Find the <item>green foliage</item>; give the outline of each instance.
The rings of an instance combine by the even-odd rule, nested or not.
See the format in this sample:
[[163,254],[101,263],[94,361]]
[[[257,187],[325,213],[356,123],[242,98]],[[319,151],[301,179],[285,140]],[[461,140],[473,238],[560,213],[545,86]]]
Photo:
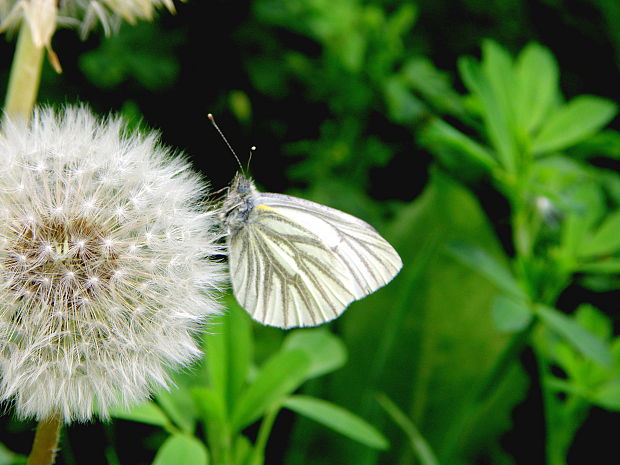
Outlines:
[[[291,172],[291,177],[307,183],[318,200],[325,195],[326,185],[325,180],[330,179],[330,184],[339,183],[364,189],[368,183],[368,172],[372,167],[384,165],[393,155],[394,151],[369,130],[373,108],[387,98],[390,106],[389,111],[399,120],[419,119],[425,107],[415,96],[407,95],[404,82],[417,80],[419,70],[430,76],[435,71],[428,60],[412,60],[406,71],[397,76],[393,71],[407,56],[403,41],[410,32],[417,17],[417,9],[413,3],[404,2],[389,12],[379,5],[356,0],[334,2],[323,0],[307,0],[292,3],[284,0],[261,0],[254,3],[255,14],[260,21],[309,37],[322,48],[318,57],[310,57],[284,46],[269,57],[261,56],[248,63],[249,75],[256,87],[265,93],[286,95],[286,90],[299,83],[310,101],[325,102],[329,107],[331,117],[321,123],[319,139],[297,141],[287,146],[288,153],[299,156],[311,152],[313,156],[299,161]],[[262,68],[276,65],[281,71],[274,82],[264,82]],[[426,83],[427,92],[445,98],[438,86]]]
[[322,400],[307,396],[290,396],[284,403],[285,407],[295,412],[305,416],[346,436],[370,447],[377,449],[384,450],[388,448],[389,444],[386,438],[373,427],[350,412],[338,406]]
[[11,451],[5,446],[0,442],[0,465],[22,465],[26,464],[27,458],[21,454],[17,454]]
[[550,329],[557,332],[577,350],[583,355],[593,361],[605,367],[610,367],[612,363],[611,353],[603,342],[590,333],[588,329],[570,319],[557,310],[542,306],[537,309],[537,313]]
[[155,91],[171,86],[175,81],[179,72],[179,65],[174,56],[175,47],[180,43],[182,39],[178,31],[170,31],[164,32],[153,24],[144,22],[136,25],[123,27],[120,32],[102,41],[100,47],[81,55],[79,63],[82,70],[92,83],[101,88],[111,89],[118,86],[128,80],[133,79],[148,90]]
[[133,407],[130,411],[118,410],[112,414],[116,418],[153,425],[160,426],[171,432],[175,431],[175,428],[172,423],[161,408],[159,408],[155,403],[147,403]]
[[448,251],[458,260],[474,269],[503,291],[518,299],[524,299],[525,295],[518,282],[509,270],[483,249],[479,248],[467,243],[453,243],[449,245]]
[[[620,367],[620,338],[613,338],[610,319],[589,304],[582,304],[571,318],[557,315],[567,327],[559,330],[554,334],[545,329],[541,330],[537,336],[536,342],[541,354],[541,371],[545,385],[549,391],[547,398],[548,424],[554,424],[553,429],[549,431],[548,440],[550,447],[550,460],[560,463],[564,458],[571,444],[573,437],[586,416],[591,405],[596,405],[603,408],[616,411],[620,408],[618,401],[620,394],[618,379]],[[580,342],[576,342],[577,335],[568,336],[569,324],[573,327],[572,331],[583,334]],[[562,373],[551,370],[552,365],[558,367]],[[601,355],[593,356],[592,348]]]
[[208,453],[204,445],[198,440],[192,437],[179,434],[174,434],[167,439],[158,451],[152,465],[174,465],[178,464],[195,465],[209,465]]
[[378,400],[382,407],[395,423],[399,425],[402,430],[406,434],[412,449],[415,453],[418,459],[422,465],[437,465],[438,463],[434,453],[431,449],[427,442],[416,427],[406,415],[385,395],[381,395]]
[[511,332],[515,332],[523,330],[531,323],[533,316],[532,310],[526,302],[513,298],[515,297],[504,295],[499,295],[493,303],[492,310],[492,316],[495,326],[502,331]]
[[[466,57],[459,61],[459,70],[470,94],[464,97],[468,115],[461,117],[464,123],[473,125],[481,140],[476,140],[439,120],[430,121],[419,140],[440,155],[439,159],[454,173],[463,164],[470,165],[472,171],[490,178],[509,201],[515,254],[509,268],[490,258],[487,252],[467,243],[451,244],[449,253],[496,285],[504,294],[496,298],[492,308],[493,318],[498,328],[513,333],[517,344],[527,343],[525,336],[537,325],[544,328],[532,343],[544,376],[542,380],[548,433],[547,463],[564,464],[569,446],[590,405],[608,402],[608,409],[614,405],[615,392],[614,346],[591,330],[593,324],[609,329],[608,318],[588,307],[582,307],[576,319],[572,319],[553,307],[559,295],[576,277],[575,272],[606,274],[617,272],[618,242],[616,231],[619,225],[617,198],[603,179],[612,179],[611,186],[618,182],[618,177],[570,156],[566,151],[582,143],[582,161],[597,146],[588,143],[617,115],[617,104],[599,97],[578,96],[565,103],[558,86],[559,71],[550,52],[537,44],[529,44],[515,60],[496,43],[487,40],[483,45],[481,62]],[[595,393],[579,385],[556,379],[551,374],[551,363],[560,363],[566,370],[576,358],[589,366],[588,383],[596,379],[595,370],[606,374],[608,381]],[[582,282],[616,289],[618,280],[586,275]],[[554,393],[558,388],[571,395],[564,401],[557,400]]]
[[[324,328],[292,331],[284,340],[279,350],[270,356],[258,367],[254,366],[253,353],[254,339],[249,318],[245,312],[231,302],[232,311],[213,322],[217,332],[205,336],[206,361],[197,369],[197,376],[179,376],[179,388],[159,394],[154,402],[136,407],[129,412],[117,411],[113,417],[159,426],[170,434],[158,450],[153,464],[162,465],[170,463],[207,464],[210,459],[213,463],[232,465],[263,463],[264,448],[277,413],[283,407],[304,415],[369,447],[384,449],[389,444],[384,436],[372,426],[351,412],[323,400],[305,396],[291,396],[305,381],[328,374],[342,367],[346,360],[346,351],[341,341]],[[261,419],[261,432],[254,445],[243,435],[243,429]],[[206,432],[206,444],[194,436],[197,423],[202,423]]]

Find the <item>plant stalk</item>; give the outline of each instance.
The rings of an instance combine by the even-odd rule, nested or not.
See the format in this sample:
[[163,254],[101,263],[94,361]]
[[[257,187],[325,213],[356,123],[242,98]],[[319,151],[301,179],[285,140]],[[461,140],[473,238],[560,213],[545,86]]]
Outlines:
[[207,433],[207,438],[212,458],[213,463],[220,465],[234,465],[233,457],[232,444],[233,439],[230,433],[230,429],[228,425],[220,422],[211,421],[207,421],[205,425],[205,429]]
[[251,465],[264,465],[264,454],[266,445],[275,420],[280,410],[280,406],[278,405],[269,410],[264,417],[260,427],[250,462]]
[[36,431],[32,449],[28,458],[27,465],[52,465],[55,460],[56,453],[58,450],[58,442],[62,425],[62,421],[59,415],[55,414],[39,422]]
[[11,70],[5,104],[5,114],[10,117],[15,117],[28,119],[31,115],[37,96],[39,87],[45,46],[37,47],[33,41],[31,30],[30,26],[26,20],[22,20],[14,58]]

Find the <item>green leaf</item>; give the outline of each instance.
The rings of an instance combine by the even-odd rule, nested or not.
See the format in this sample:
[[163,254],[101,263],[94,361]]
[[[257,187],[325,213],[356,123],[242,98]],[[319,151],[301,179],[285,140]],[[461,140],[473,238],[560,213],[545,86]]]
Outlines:
[[116,409],[112,412],[111,416],[115,418],[160,426],[169,431],[174,429],[168,418],[159,406],[158,406],[153,402],[147,402],[136,406],[129,410]]
[[481,274],[500,289],[513,296],[521,300],[526,300],[526,295],[508,268],[502,264],[484,250],[477,246],[458,241],[456,241],[448,245],[448,250],[450,254],[464,264]]
[[481,89],[484,84],[479,63],[471,57],[465,56],[458,59],[458,64],[459,72],[464,83],[470,92],[478,97],[481,93]]
[[176,434],[169,437],[163,444],[158,451],[152,464],[153,465],[208,465],[209,462],[207,450],[203,443],[193,437],[180,434]]
[[211,389],[205,388],[194,388],[191,392],[200,416],[205,420],[212,423],[220,425],[226,424],[228,422],[226,408],[224,404],[224,400],[218,393]]
[[231,111],[239,121],[245,124],[249,124],[251,122],[252,114],[252,105],[247,93],[241,90],[231,90],[228,95],[228,104]]
[[596,336],[607,343],[612,338],[612,323],[609,317],[600,310],[592,305],[586,303],[579,305],[575,312],[575,318],[577,322],[590,331]]
[[227,314],[221,316],[214,320],[211,326],[213,333],[205,336],[206,350],[206,364],[209,377],[209,385],[224,399],[228,413],[233,410],[233,403],[238,397],[243,385],[247,380],[252,357],[253,347],[251,323],[247,314],[234,300],[232,296],[228,296],[227,303],[229,310]]
[[428,57],[420,56],[411,56],[406,60],[397,76],[415,91],[416,95],[419,95],[432,106],[439,109],[440,113],[444,113],[462,115],[464,112],[461,96],[454,90],[448,73],[437,69]]
[[222,399],[225,407],[228,405],[228,378],[230,371],[228,365],[228,353],[227,349],[225,316],[214,318],[211,327],[211,332],[204,337],[205,349],[205,363],[208,374],[209,387]]
[[346,409],[323,400],[307,396],[291,396],[282,404],[288,409],[312,419],[325,426],[363,444],[375,449],[386,450],[389,446],[389,442],[382,434],[367,422]]
[[[620,160],[620,132],[610,129],[606,129],[597,133],[583,142],[571,149],[570,155],[577,159],[585,160],[594,157],[605,157]],[[618,176],[614,171],[613,176]]]
[[612,363],[612,358],[610,350],[605,343],[591,332],[572,319],[555,309],[540,305],[537,308],[537,313],[550,329],[562,336],[576,348],[582,355],[604,366],[609,367]]
[[511,129],[513,116],[510,100],[507,96],[507,86],[511,86],[509,72],[510,59],[500,47],[491,42],[486,42],[484,46],[485,61],[483,61],[482,68],[473,60],[467,57],[459,59],[459,70],[466,85],[469,89],[479,100],[482,105],[482,110],[486,134],[495,149],[502,164],[510,173],[514,170],[516,162],[516,143],[513,132]]
[[499,113],[504,117],[508,132],[512,127],[512,123],[514,119],[514,111],[513,104],[514,100],[515,83],[512,59],[505,49],[492,40],[484,40],[482,47],[483,60],[482,65],[483,71],[487,77],[492,93],[494,101],[498,108]]
[[172,391],[164,391],[158,394],[157,399],[158,403],[166,413],[171,420],[184,432],[188,434],[193,434],[196,416],[196,409],[190,392],[184,388],[177,388]]
[[607,259],[599,261],[590,263],[586,263],[579,266],[579,271],[584,272],[590,273],[611,274],[615,274],[620,273],[620,259]]
[[620,247],[620,210],[616,210],[607,216],[604,221],[591,238],[588,239],[579,251],[582,256],[598,256],[615,253]]
[[585,288],[598,293],[613,292],[617,291],[620,286],[619,276],[610,274],[592,274],[581,277],[578,281],[580,285]]
[[387,79],[383,87],[383,91],[390,119],[398,123],[404,124],[416,122],[422,118],[426,113],[426,107],[407,87],[400,76],[395,76]]
[[548,49],[535,43],[530,43],[522,51],[517,60],[516,67],[516,73],[517,79],[514,99],[516,123],[523,134],[528,134],[537,129],[542,122],[544,117],[550,112],[555,98],[559,91],[558,86],[558,66],[553,56]]
[[611,351],[614,365],[614,369],[616,369],[620,368],[620,337],[617,337],[611,341]]
[[233,453],[234,453],[234,465],[249,465],[252,454],[253,447],[251,442],[243,435],[237,435],[235,441]]
[[618,110],[616,104],[608,100],[593,96],[579,96],[563,106],[550,116],[533,140],[532,151],[536,154],[562,150],[578,143],[596,133],[612,120]]
[[620,411],[620,379],[613,379],[599,387],[591,397],[592,402],[606,409],[614,411]]
[[291,332],[284,341],[282,350],[292,350],[299,349],[305,351],[310,361],[310,366],[308,372],[308,378],[314,378],[331,372],[341,367],[346,363],[347,355],[345,346],[339,338],[329,332],[328,328],[314,328],[312,329],[300,329]]
[[23,455],[15,453],[10,450],[0,442],[0,465],[25,465],[27,461],[27,457]]
[[279,352],[269,359],[261,369],[254,382],[243,391],[235,405],[232,417],[232,425],[233,431],[238,431],[247,426],[259,418],[267,409],[280,402],[288,395],[299,387],[308,376],[312,364],[305,350],[299,349]]
[[532,320],[533,314],[526,302],[514,299],[505,295],[499,295],[494,301],[492,308],[492,314],[493,320],[497,328],[503,331],[510,332],[516,332],[525,328]]
[[444,163],[452,168],[460,170],[464,169],[464,163],[468,163],[476,166],[480,166],[489,171],[498,167],[498,163],[486,148],[457,129],[438,118],[434,118],[425,126],[420,138],[422,144],[428,147],[441,158]]
[[421,465],[440,465],[432,449],[428,443],[411,420],[384,394],[380,394],[378,398],[379,403],[397,425],[401,428],[408,438],[410,445]]
[[253,355],[253,341],[251,321],[246,311],[241,308],[237,303],[234,307],[229,306],[230,310],[227,316],[226,329],[229,371],[228,395],[230,399],[236,399],[248,377]]

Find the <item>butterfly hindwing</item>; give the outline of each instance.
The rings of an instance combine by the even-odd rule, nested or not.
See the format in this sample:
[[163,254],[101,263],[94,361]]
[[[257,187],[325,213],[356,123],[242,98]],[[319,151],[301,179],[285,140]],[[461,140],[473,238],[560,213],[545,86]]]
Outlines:
[[355,298],[349,290],[352,286],[351,278],[346,267],[338,257],[334,256],[316,236],[295,226],[287,224],[285,219],[275,210],[257,209],[253,220],[231,240],[229,256],[231,274],[235,295],[244,308],[257,320],[266,324],[283,327],[302,326],[313,326],[337,317],[348,304]]

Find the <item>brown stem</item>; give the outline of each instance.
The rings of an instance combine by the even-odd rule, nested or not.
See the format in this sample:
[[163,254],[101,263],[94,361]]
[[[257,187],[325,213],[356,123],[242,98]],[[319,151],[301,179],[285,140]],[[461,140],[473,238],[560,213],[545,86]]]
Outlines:
[[39,422],[36,431],[32,449],[28,458],[27,465],[52,465],[55,459],[62,421],[58,414],[52,416]]

